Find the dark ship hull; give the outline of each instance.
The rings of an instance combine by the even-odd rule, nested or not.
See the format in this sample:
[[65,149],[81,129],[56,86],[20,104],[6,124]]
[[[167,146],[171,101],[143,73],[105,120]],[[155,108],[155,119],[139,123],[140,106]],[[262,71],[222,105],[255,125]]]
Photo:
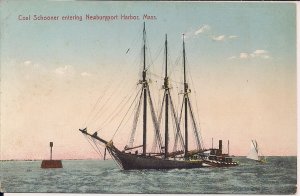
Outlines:
[[114,147],[108,147],[107,145],[107,149],[111,155],[121,168],[125,170],[132,170],[153,169],[176,169],[174,168],[180,169],[187,168],[185,169],[192,168],[199,168],[203,167],[203,161],[199,160],[176,160],[159,158],[151,156],[139,155],[122,152],[117,149]]
[[203,161],[201,160],[176,160],[159,158],[154,156],[150,156],[138,154],[133,154],[127,153],[123,151],[118,150],[113,144],[112,141],[108,142],[101,138],[96,135],[98,134],[89,134],[86,129],[79,129],[79,131],[86,135],[87,135],[99,141],[104,144],[105,144],[106,148],[117,164],[124,170],[132,170],[155,169],[178,169],[199,168],[204,167],[203,165]]

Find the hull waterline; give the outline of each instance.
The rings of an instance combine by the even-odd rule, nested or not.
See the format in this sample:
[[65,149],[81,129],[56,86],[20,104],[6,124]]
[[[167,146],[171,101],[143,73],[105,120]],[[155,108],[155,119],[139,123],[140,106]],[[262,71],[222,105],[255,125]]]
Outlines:
[[119,150],[113,147],[107,147],[108,150],[111,155],[120,167],[121,169],[128,170],[133,170],[154,169],[181,169],[196,168],[200,168],[204,167],[203,162],[202,160],[180,160],[164,159],[151,156],[147,156],[141,155],[131,154],[119,151]]

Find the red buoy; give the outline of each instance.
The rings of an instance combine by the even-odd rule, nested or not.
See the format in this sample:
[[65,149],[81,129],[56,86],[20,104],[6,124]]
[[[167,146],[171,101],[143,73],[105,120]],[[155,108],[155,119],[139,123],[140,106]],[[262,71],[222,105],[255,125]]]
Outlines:
[[52,152],[53,142],[50,142],[50,160],[43,160],[41,166],[41,168],[45,168],[43,169],[50,168],[61,168],[63,167],[62,164],[61,160],[52,160]]

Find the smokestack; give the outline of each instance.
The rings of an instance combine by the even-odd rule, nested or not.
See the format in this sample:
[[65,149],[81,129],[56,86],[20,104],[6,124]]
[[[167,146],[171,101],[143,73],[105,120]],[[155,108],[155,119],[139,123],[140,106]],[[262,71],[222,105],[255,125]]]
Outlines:
[[228,141],[228,156],[229,154],[229,139]]
[[219,140],[219,150],[222,155],[222,140]]

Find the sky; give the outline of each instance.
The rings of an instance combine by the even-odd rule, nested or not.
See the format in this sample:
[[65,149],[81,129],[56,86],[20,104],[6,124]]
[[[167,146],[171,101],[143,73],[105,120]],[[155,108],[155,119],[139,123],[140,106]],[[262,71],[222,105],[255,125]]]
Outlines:
[[[1,72],[1,159],[44,159],[49,157],[49,142],[54,141],[54,159],[74,159],[99,158],[84,136],[77,129],[87,127],[91,132],[100,129],[99,135],[108,140],[113,139],[115,145],[121,149],[125,146],[130,135],[133,113],[129,113],[122,126],[118,127],[130,104],[125,104],[134,97],[141,77],[142,61],[141,54],[143,21],[146,25],[147,37],[147,68],[154,87],[161,88],[162,81],[160,76],[163,72],[164,44],[165,34],[168,34],[171,85],[174,92],[174,98],[177,105],[182,81],[182,34],[185,34],[188,71],[188,79],[191,89],[191,97],[205,146],[209,148],[213,137],[216,145],[218,139],[230,140],[230,154],[246,156],[249,150],[251,139],[256,139],[265,155],[297,155],[297,138],[296,91],[297,87],[296,38],[296,3],[171,2],[107,2],[85,1],[0,1],[1,25],[0,50]],[[86,20],[86,15],[99,16],[118,16],[117,20],[104,21]],[[58,16],[59,20],[34,20],[34,16]],[[161,100],[162,90],[152,92],[157,107]],[[121,20],[121,15],[138,16],[139,20]],[[63,16],[76,16],[81,16],[82,20],[62,20]],[[144,15],[152,16],[156,19],[143,19]]]

